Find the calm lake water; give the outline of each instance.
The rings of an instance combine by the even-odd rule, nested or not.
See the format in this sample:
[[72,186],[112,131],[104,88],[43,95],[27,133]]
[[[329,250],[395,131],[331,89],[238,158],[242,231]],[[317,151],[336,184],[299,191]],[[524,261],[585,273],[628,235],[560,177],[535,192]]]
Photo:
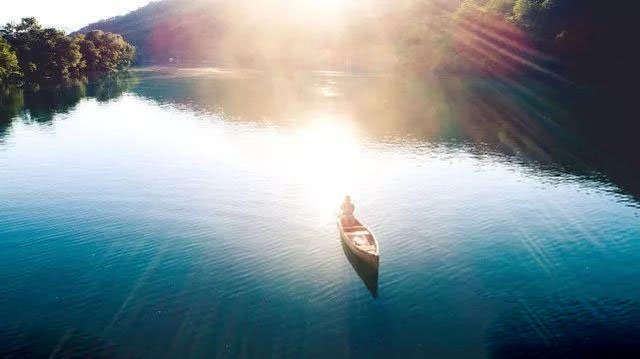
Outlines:
[[[324,73],[276,75],[209,71],[139,72],[126,79],[69,89],[4,95],[0,136],[0,357],[139,357],[143,358],[212,357],[420,357],[443,358],[631,357],[640,351],[640,203],[624,170],[615,172],[590,159],[588,145],[558,124],[566,109],[560,102],[537,98],[534,85],[521,89],[479,80],[468,92],[453,80],[427,87],[388,78]],[[375,232],[381,245],[381,262],[377,274],[352,264],[342,247],[334,219],[343,194],[354,197],[357,216]]]

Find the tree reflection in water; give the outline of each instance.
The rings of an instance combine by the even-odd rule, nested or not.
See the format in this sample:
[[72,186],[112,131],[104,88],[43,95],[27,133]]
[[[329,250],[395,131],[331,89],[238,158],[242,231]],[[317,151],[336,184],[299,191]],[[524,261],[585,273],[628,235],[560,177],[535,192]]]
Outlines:
[[153,71],[139,71],[140,83],[132,89],[133,93],[161,103],[176,104],[207,114],[213,113],[229,121],[243,121],[268,125],[294,126],[319,114],[348,120],[366,137],[382,142],[391,137],[435,143],[455,143],[468,144],[471,151],[481,155],[486,151],[503,155],[509,160],[522,162],[544,171],[569,173],[591,179],[602,179],[613,182],[623,190],[640,199],[640,183],[636,179],[640,171],[636,141],[632,141],[635,124],[620,116],[605,116],[614,105],[617,115],[624,112],[621,100],[613,102],[567,83],[560,83],[534,77],[510,78],[492,78],[444,74],[423,78],[370,74],[351,74],[328,72],[300,72],[271,74],[246,71],[167,70],[163,72]]
[[[366,137],[381,142],[390,137],[433,143],[451,143],[468,144],[471,152],[481,156],[486,151],[504,155],[506,160],[523,162],[543,171],[569,173],[591,179],[601,179],[615,183],[622,190],[640,198],[640,167],[636,141],[632,141],[635,125],[621,116],[623,106],[620,102],[599,98],[565,83],[556,83],[533,77],[491,79],[460,75],[440,75],[423,78],[382,75],[315,72],[263,73],[252,71],[191,70],[167,69],[162,71],[141,69],[131,73],[67,87],[32,90],[4,90],[0,98],[0,142],[9,130],[11,120],[16,118],[50,124],[55,114],[67,112],[85,97],[107,102],[127,91],[156,102],[183,106],[206,115],[214,114],[228,121],[241,121],[269,125],[296,126],[308,119],[324,115],[349,121]],[[608,112],[610,106],[618,108],[615,112]]]
[[77,81],[64,86],[23,88],[6,88],[0,91],[0,139],[3,135],[2,129],[6,130],[12,120],[19,118],[44,124],[50,123],[57,114],[66,113],[73,109],[83,98],[94,98],[100,102],[105,102],[118,97],[136,83],[137,77],[129,73],[118,74],[88,81]]

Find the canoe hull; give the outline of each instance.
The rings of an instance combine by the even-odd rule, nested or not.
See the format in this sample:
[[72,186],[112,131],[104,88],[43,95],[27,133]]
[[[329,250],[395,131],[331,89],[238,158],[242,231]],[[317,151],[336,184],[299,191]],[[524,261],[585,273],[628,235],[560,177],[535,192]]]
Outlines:
[[362,259],[354,254],[353,250],[347,246],[346,242],[342,239],[341,246],[348,261],[367,288],[374,299],[378,297],[378,288],[379,266],[378,262],[373,263]]
[[[344,228],[343,228],[341,220],[339,216],[337,222],[341,237],[342,241],[353,254],[361,260],[373,265],[377,266],[379,262],[379,249],[377,241],[375,237],[371,231],[367,230],[371,236],[375,244],[376,249],[376,253],[372,253],[361,249],[357,247],[355,243],[347,235]],[[356,221],[356,225],[363,226],[360,222]]]
[[351,240],[346,236],[344,232],[341,231],[341,238],[343,242],[352,253],[360,259],[372,265],[378,266],[379,262],[379,256],[363,251],[359,250]]

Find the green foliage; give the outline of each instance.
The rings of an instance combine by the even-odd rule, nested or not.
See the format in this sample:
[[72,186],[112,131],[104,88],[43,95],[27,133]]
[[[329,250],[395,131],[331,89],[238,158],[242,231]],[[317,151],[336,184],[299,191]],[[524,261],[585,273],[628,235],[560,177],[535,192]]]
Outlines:
[[44,28],[33,18],[24,18],[19,24],[10,23],[0,30],[3,41],[0,45],[0,82],[11,77],[16,78],[20,75],[29,83],[64,83],[83,78],[88,72],[95,73],[108,73],[125,69],[131,64],[134,54],[134,48],[119,35],[97,31],[84,36],[73,37],[67,36],[64,32],[51,28]]
[[0,86],[5,84],[20,77],[20,73],[18,64],[18,60],[14,50],[6,41],[3,37],[0,37]]
[[432,70],[444,61],[450,50],[449,34],[446,32],[450,25],[450,15],[448,11],[439,7],[437,3],[429,1],[412,1],[395,16],[400,19],[409,19],[413,21],[401,21],[392,37],[397,38],[395,51],[399,59],[401,69],[420,72]]
[[4,36],[15,49],[20,63],[21,70],[27,80],[32,82],[51,81],[55,82],[66,81],[79,77],[82,67],[81,56],[78,45],[69,37],[62,32],[51,28],[42,28],[34,18],[26,18],[18,25],[8,24],[4,29]]
[[533,27],[533,26],[538,20],[541,16],[545,8],[548,8],[548,1],[544,0],[517,0],[514,5],[513,10],[513,17],[517,22],[529,27]]
[[487,10],[498,13],[508,18],[514,15],[513,14],[514,4],[515,0],[489,0],[485,6]]
[[573,26],[574,19],[584,16],[586,12],[595,11],[592,15],[596,15],[597,9],[590,9],[594,0],[566,0],[562,1],[558,0],[517,0],[514,5],[513,12],[513,17],[514,21],[524,28],[532,32],[541,38],[547,40],[552,40],[562,32]]
[[75,38],[80,47],[80,50],[85,61],[87,71],[92,72],[113,72],[125,69],[130,66],[133,61],[135,54],[135,48],[124,40],[121,35],[110,33],[106,33],[100,30],[94,30],[84,35],[77,35]]
[[562,32],[565,25],[571,18],[572,12],[576,12],[584,7],[585,0],[581,3],[577,3],[581,0],[501,0],[465,0],[461,8],[461,12],[465,9],[473,9],[477,11],[498,15],[511,22],[529,31],[534,35],[541,39],[547,39],[551,36],[555,36]]
[[460,11],[468,10],[466,11],[473,10],[494,13],[499,14],[507,18],[512,16],[513,14],[514,5],[517,0],[465,0],[462,4]]

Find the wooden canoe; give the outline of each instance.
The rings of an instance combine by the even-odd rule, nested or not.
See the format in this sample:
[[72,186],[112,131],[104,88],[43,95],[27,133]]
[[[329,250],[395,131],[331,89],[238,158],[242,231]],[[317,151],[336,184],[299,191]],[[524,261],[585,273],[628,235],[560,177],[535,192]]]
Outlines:
[[378,287],[379,267],[379,263],[377,262],[366,261],[355,255],[351,249],[347,245],[345,241],[341,239],[341,246],[346,257],[346,258],[371,294],[374,299],[378,297]]
[[346,227],[342,216],[339,216],[337,220],[342,240],[355,255],[363,260],[377,265],[379,260],[379,246],[375,237],[371,231],[364,226],[358,220],[354,220],[353,225]]

